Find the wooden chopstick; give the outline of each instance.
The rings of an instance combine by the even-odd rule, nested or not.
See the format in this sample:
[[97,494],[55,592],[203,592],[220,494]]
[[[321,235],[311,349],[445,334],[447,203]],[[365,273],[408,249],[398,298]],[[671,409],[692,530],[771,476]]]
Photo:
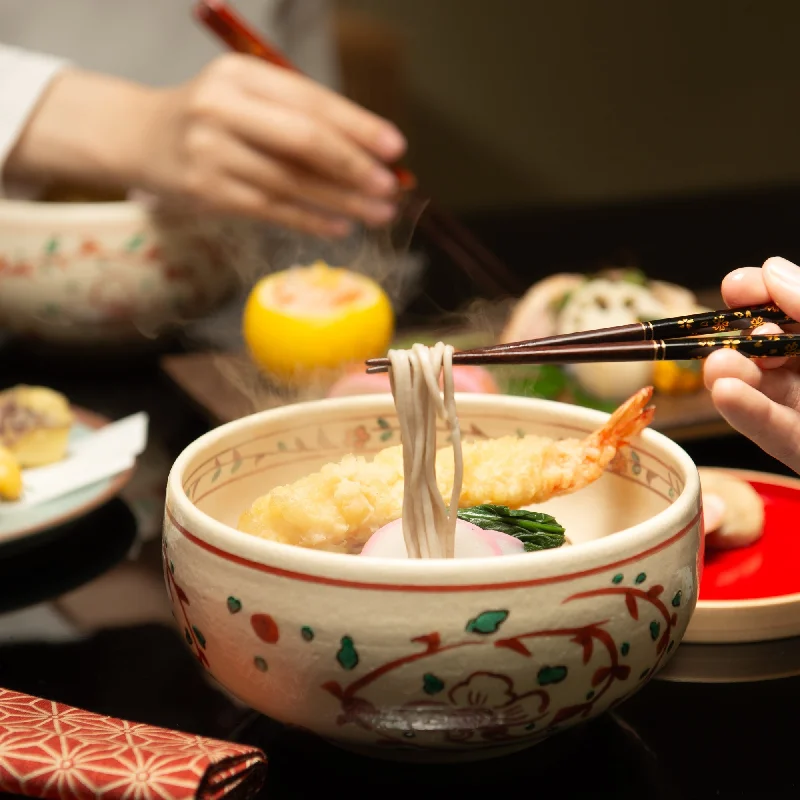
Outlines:
[[[516,295],[522,290],[518,280],[507,266],[484,246],[451,214],[428,204],[419,221],[419,225],[440,248],[445,251],[462,270],[484,293]],[[277,66],[297,72],[300,71],[281,52],[263,39],[223,0],[197,0],[194,9],[195,17],[233,51],[253,55]],[[398,165],[393,165],[393,170],[398,179],[401,191],[410,193],[417,187],[417,179],[410,171]]]
[[519,280],[503,262],[482,245],[464,225],[448,213],[429,205],[418,221],[419,228],[425,233],[432,243],[439,247],[466,275],[480,291],[483,296],[518,296],[524,288]]
[[[277,49],[262,38],[223,0],[198,0],[194,8],[195,16],[211,31],[233,51],[254,56],[287,70],[299,73],[299,69]],[[398,165],[391,167],[397,177],[401,190],[412,190],[416,185],[416,178],[410,171]]]
[[[732,349],[750,358],[783,357],[795,357],[800,355],[800,334],[781,334],[737,337],[701,336],[669,340],[627,341],[607,343],[571,344],[556,346],[534,346],[503,351],[487,350],[460,351],[453,354],[453,365],[507,365],[558,364],[690,360],[705,359],[713,351],[723,349]],[[367,360],[367,374],[388,371],[389,362],[387,358]]]

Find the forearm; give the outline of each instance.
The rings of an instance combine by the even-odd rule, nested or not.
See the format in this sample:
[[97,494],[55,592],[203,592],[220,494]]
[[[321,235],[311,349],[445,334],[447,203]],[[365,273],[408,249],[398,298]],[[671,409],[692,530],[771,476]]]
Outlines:
[[9,180],[47,183],[56,181],[124,186],[135,185],[141,176],[141,143],[151,121],[156,90],[115,78],[66,68],[54,78],[42,95],[8,156],[4,168],[4,177]]
[[[105,185],[114,188],[138,188],[223,213],[243,214],[321,236],[343,236],[356,218],[370,225],[386,225],[396,214],[397,181],[387,166],[403,155],[406,140],[394,126],[305,77],[248,56],[227,53],[214,60],[195,79],[173,88],[151,89],[122,80],[66,68],[50,74],[49,82],[38,81],[38,90],[29,94],[24,86],[6,96],[21,100],[13,116],[9,112],[5,150],[0,152],[0,164],[8,181],[31,184],[64,183]],[[0,102],[0,134],[3,120]]]

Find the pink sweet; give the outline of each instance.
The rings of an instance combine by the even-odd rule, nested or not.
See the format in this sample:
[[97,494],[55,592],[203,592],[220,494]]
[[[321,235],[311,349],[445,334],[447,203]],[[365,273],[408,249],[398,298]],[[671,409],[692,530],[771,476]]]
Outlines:
[[[484,530],[473,524],[459,519],[456,524],[455,547],[455,558],[481,558],[524,553],[524,545],[516,538],[500,532]],[[360,555],[370,557],[408,559],[402,528],[402,520],[395,520],[376,531],[365,544]]]

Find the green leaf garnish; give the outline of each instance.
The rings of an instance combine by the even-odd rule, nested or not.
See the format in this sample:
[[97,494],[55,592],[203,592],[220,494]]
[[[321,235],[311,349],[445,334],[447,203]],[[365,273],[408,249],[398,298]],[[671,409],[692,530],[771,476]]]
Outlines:
[[511,509],[505,506],[489,504],[482,505],[458,510],[458,518],[486,530],[497,531],[514,537],[522,541],[526,552],[557,548],[563,545],[565,540],[565,529],[552,516],[539,512]]
[[599,398],[585,391],[576,383],[572,388],[571,392],[574,403],[582,407],[588,408],[601,411],[608,413],[612,413],[618,406],[616,402]]
[[522,367],[516,367],[517,373],[509,377],[506,393],[516,396],[539,397],[546,399],[555,399],[559,397],[566,387],[567,381],[563,370],[556,365],[544,364],[527,371]]

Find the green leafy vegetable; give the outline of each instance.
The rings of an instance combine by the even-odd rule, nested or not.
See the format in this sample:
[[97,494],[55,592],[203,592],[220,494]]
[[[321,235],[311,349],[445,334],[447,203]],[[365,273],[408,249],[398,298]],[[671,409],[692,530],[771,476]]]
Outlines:
[[599,398],[584,390],[577,381],[573,381],[570,388],[571,397],[574,403],[583,407],[602,411],[608,413],[612,413],[616,409],[618,404],[616,402]]
[[544,364],[538,366],[531,370],[527,370],[523,367],[514,367],[517,373],[509,377],[506,393],[516,396],[537,397],[548,399],[555,399],[564,391],[567,381],[563,370],[555,365]]
[[458,518],[486,530],[494,530],[514,537],[522,541],[526,552],[557,548],[563,545],[565,540],[565,530],[552,516],[539,512],[511,509],[505,506],[485,504],[458,510]]

